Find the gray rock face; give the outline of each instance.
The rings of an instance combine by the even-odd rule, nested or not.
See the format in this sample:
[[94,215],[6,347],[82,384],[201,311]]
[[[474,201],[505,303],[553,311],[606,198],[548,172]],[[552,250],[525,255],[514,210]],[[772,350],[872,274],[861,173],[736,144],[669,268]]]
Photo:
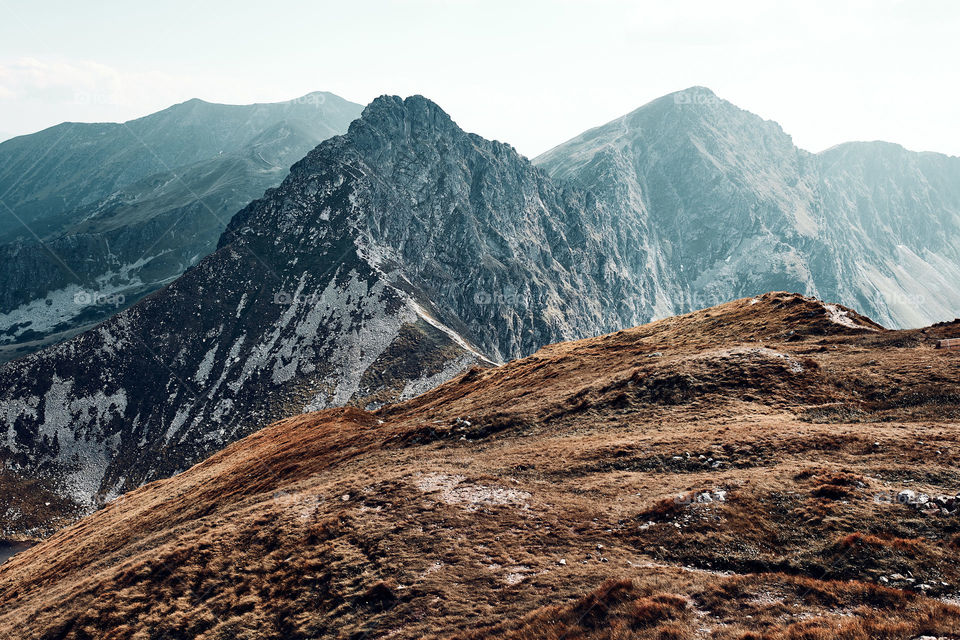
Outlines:
[[[624,266],[636,229],[625,227],[614,230],[614,219],[586,192],[559,188],[509,146],[463,132],[434,103],[416,96],[405,101],[384,97],[369,107],[339,144],[333,142],[295,166],[288,183],[317,174],[333,163],[349,165],[344,171],[355,176],[362,187],[353,200],[363,204],[339,224],[356,230],[363,257],[397,282],[416,287],[447,321],[492,359],[503,360],[527,354],[547,342],[587,335],[640,320],[642,300],[632,299],[634,273]],[[246,239],[262,229],[269,240],[277,219],[287,217],[269,205],[266,209],[248,208],[233,220],[224,239],[235,233]],[[312,219],[297,224],[297,233],[311,233],[310,242],[330,242],[325,226]],[[295,185],[300,193],[312,193],[316,187],[310,184]],[[315,199],[304,204],[308,210],[325,206]]]
[[663,317],[770,290],[790,290],[840,302],[864,312],[887,326],[917,327],[960,315],[960,159],[932,153],[913,153],[888,143],[849,143],[815,155],[796,148],[781,128],[716,97],[707,89],[695,87],[655,101],[619,119],[585,133],[534,160],[553,177],[594,191],[620,218],[644,229],[637,243],[650,264],[649,295],[654,302],[644,310],[648,317]]
[[325,138],[344,132],[362,108],[330,94],[317,93],[286,103],[243,106],[217,105],[194,100],[128,123],[106,125],[68,124],[0,144],[0,192],[10,211],[0,205],[0,238],[13,241],[0,246],[0,281],[11,284],[0,290],[0,362],[69,336],[109,316],[166,283],[215,249],[217,241],[232,214],[284,178],[290,165]]
[[173,474],[272,420],[308,409],[345,404],[372,406],[418,394],[475,364],[521,356],[548,342],[594,334],[640,321],[645,300],[631,249],[640,229],[619,223],[588,193],[560,187],[508,146],[462,132],[439,107],[423,98],[383,98],[371,104],[345,135],[325,141],[294,166],[283,183],[235,215],[221,238],[218,250],[170,284],[88,333],[0,367],[0,456],[7,472],[22,478],[45,477],[55,492],[86,506],[148,480]]

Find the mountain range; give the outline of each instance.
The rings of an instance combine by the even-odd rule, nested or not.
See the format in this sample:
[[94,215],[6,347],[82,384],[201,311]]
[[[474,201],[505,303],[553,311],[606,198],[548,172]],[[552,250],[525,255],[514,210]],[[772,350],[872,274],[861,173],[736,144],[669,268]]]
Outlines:
[[[38,537],[142,483],[176,474],[271,421],[306,411],[345,405],[371,410],[416,396],[473,367],[493,367],[552,343],[596,335],[770,289],[790,289],[859,302],[886,322],[907,324],[949,318],[956,308],[958,199],[957,158],[913,153],[888,145],[850,145],[815,156],[797,149],[780,128],[695,87],[658,100],[611,124],[595,129],[530,162],[508,145],[463,132],[440,107],[422,97],[375,99],[345,133],[322,142],[292,167],[284,181],[234,214],[213,251],[167,286],[83,334],[0,367],[0,487],[7,502],[6,537]],[[842,320],[848,314],[832,305],[816,312]]]
[[0,144],[0,257],[0,279],[9,284],[0,291],[0,361],[18,357],[90,327],[167,283],[215,249],[219,237],[233,213],[283,179],[292,165],[322,140],[345,131],[362,107],[328,93],[316,92],[288,102],[250,105],[224,105],[192,100],[145,117],[120,124],[67,123]]

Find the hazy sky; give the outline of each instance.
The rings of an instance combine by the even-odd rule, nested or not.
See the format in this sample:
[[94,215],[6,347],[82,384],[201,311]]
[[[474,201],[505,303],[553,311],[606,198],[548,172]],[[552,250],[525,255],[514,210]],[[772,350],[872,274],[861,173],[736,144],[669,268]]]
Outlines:
[[780,123],[799,145],[815,152],[843,141],[885,139],[919,150],[934,150],[960,156],[960,71],[960,2],[950,0],[801,1],[571,1],[415,0],[406,2],[178,1],[156,2],[99,0],[95,2],[0,0],[0,133],[28,133],[64,121],[114,121],[138,117],[192,97],[235,103],[284,100],[322,89],[364,104],[380,94],[423,94],[440,104],[461,126],[484,136],[509,142],[531,157],[593,126],[599,125],[663,94],[693,85],[704,85],[742,107]]

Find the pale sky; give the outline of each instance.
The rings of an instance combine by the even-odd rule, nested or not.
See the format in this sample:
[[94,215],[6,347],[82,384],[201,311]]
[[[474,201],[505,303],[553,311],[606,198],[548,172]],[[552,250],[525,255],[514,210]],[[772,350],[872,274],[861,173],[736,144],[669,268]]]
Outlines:
[[604,123],[668,92],[702,84],[743,108],[780,123],[799,146],[815,152],[847,140],[889,140],[911,148],[960,155],[960,71],[960,3],[953,0],[801,1],[797,2],[690,0],[637,1],[619,0],[484,0],[338,1],[152,1],[0,0],[0,134],[30,133],[62,121],[117,121],[138,117],[196,96],[214,102],[243,103],[285,100],[321,89],[364,104],[380,94],[423,94],[438,103],[465,129],[512,144],[530,158],[587,129]]

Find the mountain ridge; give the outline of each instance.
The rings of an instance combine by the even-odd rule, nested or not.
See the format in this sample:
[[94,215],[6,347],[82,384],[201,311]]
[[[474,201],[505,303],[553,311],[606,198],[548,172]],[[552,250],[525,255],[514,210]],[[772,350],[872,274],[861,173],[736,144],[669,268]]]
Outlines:
[[[770,285],[810,295],[812,270],[838,265],[830,283],[838,289],[862,267],[820,249],[839,242],[867,242],[826,226],[813,194],[821,187],[810,161],[775,124],[755,127],[757,116],[737,121],[727,133],[713,126],[661,136],[648,149],[641,138],[609,134],[615,143],[594,154],[591,146],[559,173],[576,173],[581,185],[536,166],[507,145],[464,132],[440,107],[425,98],[383,96],[370,104],[344,134],[325,141],[296,162],[283,182],[236,213],[218,241],[218,249],[159,292],[74,340],[0,368],[1,400],[10,408],[0,426],[8,483],[16,487],[43,476],[39,494],[55,505],[50,520],[95,506],[146,481],[173,474],[272,420],[304,411],[348,404],[369,410],[413,397],[476,365],[488,366],[528,355],[544,345],[636,325],[655,318]],[[743,111],[707,98],[661,102],[661,107],[684,112],[716,108],[736,119]],[[663,113],[638,110],[634,119],[661,122]],[[842,177],[861,189],[864,179],[848,172]],[[757,148],[783,152],[769,163]],[[25,520],[21,530],[51,531]]]
[[[848,143],[814,155],[797,147],[778,124],[744,110],[696,86],[653,101],[624,116],[574,138],[533,160],[553,177],[594,191],[613,208],[637,213],[646,229],[648,251],[663,258],[654,278],[669,301],[649,310],[653,317],[681,312],[765,289],[796,290],[862,308],[888,326],[917,326],[954,318],[960,306],[960,290],[949,282],[960,273],[960,246],[951,240],[960,224],[960,160],[941,154],[909,152],[894,144]],[[879,147],[882,162],[869,159]]]

